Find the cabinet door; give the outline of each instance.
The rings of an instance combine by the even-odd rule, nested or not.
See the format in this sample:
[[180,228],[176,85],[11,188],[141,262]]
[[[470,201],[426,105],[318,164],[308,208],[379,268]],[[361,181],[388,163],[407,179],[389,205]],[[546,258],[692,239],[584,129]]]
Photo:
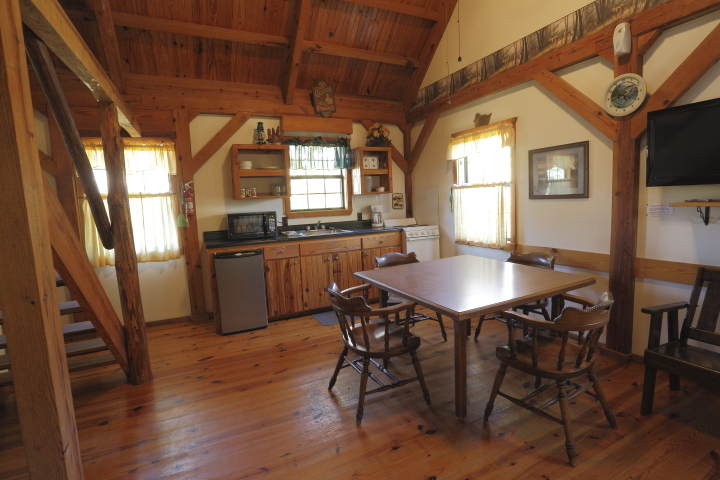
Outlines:
[[316,255],[300,257],[301,267],[302,286],[304,287],[303,296],[303,310],[310,310],[330,306],[329,296],[325,290],[333,280],[332,273],[332,254],[324,254],[322,255]]
[[[401,246],[393,246],[391,247],[387,247],[367,249],[362,251],[363,259],[363,270],[370,270],[375,269],[375,258],[391,252],[396,252],[401,253]],[[369,291],[369,299],[375,299],[379,298],[379,293],[377,287],[372,287]]]
[[362,282],[354,276],[354,273],[363,270],[363,264],[361,250],[342,252],[333,254],[332,269],[332,277],[334,282],[336,282],[341,290],[362,284]]
[[269,260],[265,262],[265,274],[268,314],[271,317],[289,314],[303,310],[302,295],[302,289],[299,258],[289,258],[287,259]]

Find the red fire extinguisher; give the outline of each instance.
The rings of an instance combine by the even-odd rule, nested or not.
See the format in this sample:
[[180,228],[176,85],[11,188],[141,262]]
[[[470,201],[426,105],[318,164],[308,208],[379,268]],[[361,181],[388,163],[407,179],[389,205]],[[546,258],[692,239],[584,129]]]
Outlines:
[[183,185],[183,195],[185,207],[185,215],[189,217],[195,215],[194,199],[194,189],[189,185],[194,182],[188,182]]

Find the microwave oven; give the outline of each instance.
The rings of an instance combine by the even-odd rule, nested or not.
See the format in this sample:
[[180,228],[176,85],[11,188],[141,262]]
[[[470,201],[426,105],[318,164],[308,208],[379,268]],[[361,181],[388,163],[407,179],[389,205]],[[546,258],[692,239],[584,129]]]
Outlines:
[[232,240],[266,238],[272,238],[276,237],[276,212],[272,211],[270,212],[257,212],[235,213],[227,214],[228,234],[228,239]]

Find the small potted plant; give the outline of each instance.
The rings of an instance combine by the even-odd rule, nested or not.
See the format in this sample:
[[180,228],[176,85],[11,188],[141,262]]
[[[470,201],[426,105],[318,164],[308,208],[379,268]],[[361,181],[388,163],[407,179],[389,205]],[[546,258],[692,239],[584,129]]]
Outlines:
[[367,133],[366,142],[366,146],[371,147],[381,147],[390,146],[389,129],[381,124],[375,122],[370,128]]

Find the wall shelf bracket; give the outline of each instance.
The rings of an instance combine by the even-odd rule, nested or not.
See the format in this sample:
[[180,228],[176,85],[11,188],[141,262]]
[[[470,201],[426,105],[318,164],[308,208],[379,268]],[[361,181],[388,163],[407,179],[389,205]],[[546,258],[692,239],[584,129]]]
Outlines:
[[[697,209],[698,212],[705,225],[709,225],[709,211],[710,207],[707,206],[703,207],[698,206]],[[704,208],[704,213],[703,211]]]

